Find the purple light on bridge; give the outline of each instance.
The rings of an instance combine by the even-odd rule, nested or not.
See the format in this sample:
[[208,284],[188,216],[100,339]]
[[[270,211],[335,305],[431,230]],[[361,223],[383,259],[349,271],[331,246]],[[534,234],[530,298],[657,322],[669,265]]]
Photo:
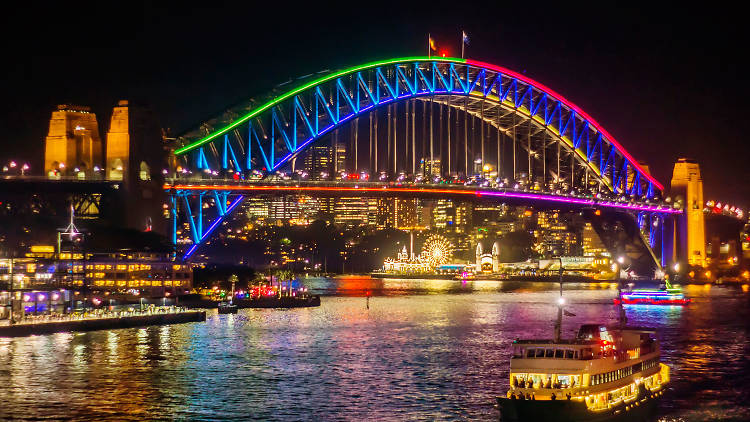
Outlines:
[[676,214],[682,211],[670,208],[662,208],[658,206],[654,206],[633,204],[614,203],[609,201],[599,202],[587,199],[563,197],[526,193],[506,192],[494,192],[474,191],[479,196],[494,196],[538,200],[543,200],[583,205],[610,207],[613,208],[622,208],[640,211],[645,211],[667,213]]

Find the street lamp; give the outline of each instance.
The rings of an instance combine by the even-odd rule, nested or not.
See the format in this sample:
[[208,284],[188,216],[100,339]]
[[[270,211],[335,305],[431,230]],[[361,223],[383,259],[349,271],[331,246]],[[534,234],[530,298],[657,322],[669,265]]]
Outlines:
[[621,275],[622,267],[626,260],[624,256],[619,256],[616,261],[621,265],[618,265],[617,270],[618,291],[619,307],[619,323],[622,328],[627,323],[627,319],[622,302],[622,280]]
[[560,295],[558,299],[558,310],[557,321],[555,325],[555,341],[556,343],[560,342],[561,338],[561,331],[563,311],[563,306],[565,302],[563,295],[563,271],[564,271],[562,258],[558,257],[560,264],[559,278],[560,290]]

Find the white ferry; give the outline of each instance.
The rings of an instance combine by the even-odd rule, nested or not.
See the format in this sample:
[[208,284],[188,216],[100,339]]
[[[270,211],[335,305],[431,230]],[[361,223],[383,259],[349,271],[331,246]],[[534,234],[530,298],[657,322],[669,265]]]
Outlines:
[[622,419],[637,420],[648,415],[669,381],[669,367],[660,362],[660,346],[651,329],[624,327],[607,327],[600,325],[582,325],[575,339],[558,340],[516,340],[513,344],[513,352],[510,368],[510,388],[506,397],[498,397],[498,404],[503,421],[600,421]]

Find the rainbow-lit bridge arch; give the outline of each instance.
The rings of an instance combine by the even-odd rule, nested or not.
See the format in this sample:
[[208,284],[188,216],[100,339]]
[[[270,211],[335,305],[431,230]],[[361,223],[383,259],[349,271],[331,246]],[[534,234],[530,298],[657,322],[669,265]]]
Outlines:
[[[180,197],[193,235],[188,257],[237,206],[248,190],[268,190],[274,179],[258,180],[258,176],[301,167],[296,161],[326,138],[339,143],[338,133],[350,127],[346,168],[336,169],[373,175],[384,173],[390,181],[402,174],[426,191],[436,180],[468,180],[487,168],[495,168],[497,196],[534,195],[548,201],[583,201],[581,206],[603,204],[637,212],[642,230],[648,230],[661,215],[679,212],[661,204],[662,186],[597,121],[563,96],[530,78],[502,67],[468,59],[428,57],[408,57],[373,62],[322,75],[288,89],[264,103],[234,109],[201,125],[198,129],[181,136],[174,154],[176,170],[171,184],[175,230]],[[204,225],[202,198],[207,198],[217,210],[217,218]],[[188,199],[197,197],[199,203],[191,207]],[[652,247],[657,236],[646,234]],[[440,108],[439,117],[434,116],[434,106]],[[421,118],[421,132],[416,126]],[[443,110],[448,113],[444,124]]]
[[[556,92],[537,82],[505,68],[468,59],[446,58],[408,57],[369,63],[326,75],[293,89],[239,116],[231,114],[181,138],[182,146],[175,150],[175,155],[182,157],[185,164],[198,169],[232,169],[242,172],[255,166],[267,171],[276,171],[318,139],[358,116],[388,104],[415,98],[442,102],[480,117],[489,124],[507,133],[510,129],[502,123],[510,117],[517,117],[516,126],[529,121],[571,153],[577,162],[612,191],[643,197],[652,197],[663,189],[662,185],[646,172],[621,144],[588,114]],[[477,103],[484,104],[484,110],[477,109]],[[472,99],[470,104],[458,97]],[[449,104],[450,96],[456,100]]]

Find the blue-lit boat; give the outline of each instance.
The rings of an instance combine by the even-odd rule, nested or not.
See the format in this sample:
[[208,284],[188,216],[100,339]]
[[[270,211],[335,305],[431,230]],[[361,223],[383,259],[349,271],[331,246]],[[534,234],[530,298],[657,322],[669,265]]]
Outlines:
[[619,298],[614,299],[615,304],[636,304],[659,305],[687,305],[691,300],[684,296],[681,288],[672,286],[668,279],[665,282],[665,288],[661,289],[635,289],[621,292]]

